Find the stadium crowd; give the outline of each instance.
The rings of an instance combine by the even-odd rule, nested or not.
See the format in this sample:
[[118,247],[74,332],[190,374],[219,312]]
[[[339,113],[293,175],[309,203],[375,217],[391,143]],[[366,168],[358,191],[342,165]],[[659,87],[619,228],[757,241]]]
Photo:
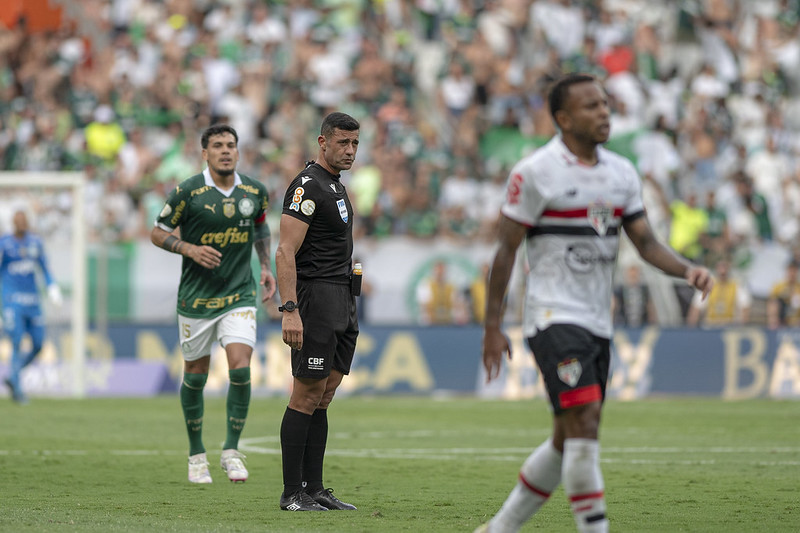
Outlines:
[[[360,155],[347,183],[357,209],[359,238],[404,235],[420,238],[443,236],[460,240],[491,239],[510,164],[554,134],[544,96],[550,81],[566,71],[592,72],[604,81],[612,107],[612,144],[634,160],[644,180],[645,203],[658,232],[681,254],[712,267],[723,258],[735,269],[747,266],[752,243],[775,242],[795,254],[800,233],[800,0],[671,0],[657,3],[644,0],[272,0],[60,0],[65,16],[60,30],[28,33],[23,22],[0,30],[0,168],[7,170],[85,170],[90,180],[87,211],[94,238],[124,241],[147,235],[169,189],[202,167],[196,134],[212,122],[227,121],[240,135],[240,172],[263,180],[273,198],[281,198],[287,184],[313,152],[320,118],[333,109],[349,113],[362,123]],[[39,206],[45,223],[55,231],[70,202]]]

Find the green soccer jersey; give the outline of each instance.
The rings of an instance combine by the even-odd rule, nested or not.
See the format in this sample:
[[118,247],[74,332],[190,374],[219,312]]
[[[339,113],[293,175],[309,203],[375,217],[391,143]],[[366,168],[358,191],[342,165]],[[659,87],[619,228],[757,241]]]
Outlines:
[[213,269],[204,268],[187,257],[183,257],[181,278],[178,293],[177,311],[180,315],[195,318],[212,318],[235,308],[256,305],[256,283],[251,268],[251,259],[255,225],[264,223],[268,206],[268,193],[264,184],[237,173],[234,188],[226,193],[217,188],[206,168],[204,173],[196,175],[178,185],[170,194],[156,222],[159,227],[170,232],[179,227],[181,239],[195,245],[209,245],[222,253],[221,264]]

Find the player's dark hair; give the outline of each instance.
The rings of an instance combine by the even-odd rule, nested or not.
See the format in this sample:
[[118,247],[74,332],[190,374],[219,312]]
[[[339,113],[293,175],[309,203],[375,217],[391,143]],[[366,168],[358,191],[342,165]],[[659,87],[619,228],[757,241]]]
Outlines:
[[554,82],[550,89],[548,97],[548,102],[551,115],[555,124],[557,125],[556,117],[556,113],[564,108],[564,104],[567,98],[569,89],[572,85],[590,82],[596,82],[597,80],[594,76],[578,73],[573,73],[560,78]]
[[207,149],[210,137],[226,133],[229,133],[233,135],[236,142],[238,145],[238,135],[233,127],[226,124],[216,124],[207,128],[203,133],[201,137],[201,146],[203,150]]
[[360,125],[358,121],[349,115],[341,112],[332,112],[325,117],[321,126],[321,135],[327,138],[333,133],[335,129],[339,129],[347,131],[355,131],[360,130]]

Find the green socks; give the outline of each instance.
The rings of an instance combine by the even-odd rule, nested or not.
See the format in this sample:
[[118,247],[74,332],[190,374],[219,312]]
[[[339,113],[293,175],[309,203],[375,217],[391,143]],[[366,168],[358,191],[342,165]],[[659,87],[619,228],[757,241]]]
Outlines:
[[238,444],[240,436],[244,427],[248,411],[250,401],[251,391],[250,368],[247,367],[229,370],[230,383],[227,398],[227,434],[223,449],[238,449]]
[[190,446],[189,456],[206,452],[202,442],[202,429],[204,408],[203,397],[203,391],[208,375],[206,374],[195,374],[185,373],[183,379],[180,390],[180,399],[186,423]]
[[[227,434],[223,449],[237,449],[240,436],[244,427],[248,411],[251,392],[250,367],[229,370],[230,384],[227,397]],[[188,374],[184,375],[180,391],[180,398],[189,437],[190,449],[189,455],[206,452],[202,442],[202,431],[204,407],[203,398],[203,390],[207,380],[208,374]]]

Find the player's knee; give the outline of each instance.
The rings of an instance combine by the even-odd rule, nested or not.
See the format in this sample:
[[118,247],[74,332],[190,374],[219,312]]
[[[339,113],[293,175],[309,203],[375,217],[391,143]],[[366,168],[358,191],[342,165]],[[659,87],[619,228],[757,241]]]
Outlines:
[[296,410],[303,412],[311,413],[319,407],[325,395],[325,380],[317,380],[296,378],[290,399],[290,407]]
[[564,411],[561,417],[563,432],[565,438],[587,438],[594,439],[598,438],[600,420],[601,408],[600,402],[594,402],[584,405],[573,407]]
[[331,390],[326,390],[321,399],[319,403],[318,408],[327,409],[334,397],[335,393],[335,389]]
[[196,360],[184,362],[184,373],[197,374],[206,374],[209,372],[210,362],[210,356],[205,356]]

